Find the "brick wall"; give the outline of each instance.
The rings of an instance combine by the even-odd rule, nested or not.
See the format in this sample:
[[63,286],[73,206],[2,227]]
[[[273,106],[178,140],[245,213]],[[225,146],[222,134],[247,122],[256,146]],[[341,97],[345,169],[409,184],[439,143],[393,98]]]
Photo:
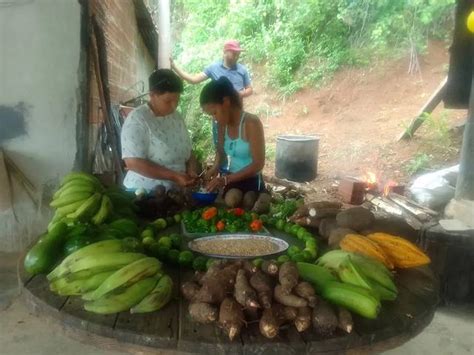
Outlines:
[[[104,33],[106,42],[109,92],[112,104],[122,102],[137,96],[142,89],[147,90],[147,78],[153,69],[155,64],[144,43],[138,29],[133,0],[96,0],[90,2],[90,13],[95,15],[98,23]],[[90,82],[90,122],[94,124],[98,123],[102,120],[96,79],[91,65]]]

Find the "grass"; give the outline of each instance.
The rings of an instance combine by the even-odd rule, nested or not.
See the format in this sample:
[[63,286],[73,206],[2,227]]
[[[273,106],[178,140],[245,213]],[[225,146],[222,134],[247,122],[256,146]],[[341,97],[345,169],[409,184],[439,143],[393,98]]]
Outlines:
[[432,160],[432,156],[425,153],[417,153],[407,164],[405,168],[407,172],[411,175],[413,175],[419,173],[428,169]]

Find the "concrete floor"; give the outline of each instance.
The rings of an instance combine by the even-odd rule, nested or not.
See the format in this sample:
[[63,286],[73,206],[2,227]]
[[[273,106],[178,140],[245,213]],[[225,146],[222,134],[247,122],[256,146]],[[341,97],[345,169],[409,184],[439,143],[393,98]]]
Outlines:
[[[19,297],[18,282],[16,275],[16,263],[17,255],[0,253],[0,355],[52,355],[56,354],[79,355],[118,355],[124,352],[100,349],[90,344],[85,344],[67,336],[57,323],[34,316]],[[433,321],[420,335],[400,347],[384,353],[390,355],[400,354],[405,355],[446,355],[451,354],[455,355],[474,354],[474,305],[442,308],[437,312]]]

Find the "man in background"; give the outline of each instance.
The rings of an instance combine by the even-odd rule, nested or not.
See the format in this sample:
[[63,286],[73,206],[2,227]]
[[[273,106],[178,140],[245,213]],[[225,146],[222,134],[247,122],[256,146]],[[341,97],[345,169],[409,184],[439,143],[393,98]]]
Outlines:
[[191,84],[198,84],[210,78],[212,80],[216,80],[223,76],[227,77],[231,82],[241,98],[250,96],[253,92],[250,79],[247,68],[238,62],[240,54],[243,50],[240,46],[239,42],[235,40],[228,40],[224,43],[223,56],[224,58],[206,67],[201,73],[195,74],[189,74],[177,66],[171,58],[171,68],[184,80]]

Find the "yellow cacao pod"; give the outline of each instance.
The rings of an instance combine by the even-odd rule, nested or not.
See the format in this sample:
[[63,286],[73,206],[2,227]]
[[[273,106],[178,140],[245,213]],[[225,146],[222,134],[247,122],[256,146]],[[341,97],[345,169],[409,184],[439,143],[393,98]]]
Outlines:
[[345,251],[361,254],[368,257],[376,260],[384,264],[387,268],[392,269],[394,268],[394,264],[389,257],[379,245],[365,237],[361,235],[355,234],[347,234],[339,244],[341,249]]
[[378,244],[393,262],[396,268],[411,268],[431,263],[430,262],[430,258],[414,244],[407,240],[401,237],[395,236],[385,233],[375,233],[367,235],[368,239]]

